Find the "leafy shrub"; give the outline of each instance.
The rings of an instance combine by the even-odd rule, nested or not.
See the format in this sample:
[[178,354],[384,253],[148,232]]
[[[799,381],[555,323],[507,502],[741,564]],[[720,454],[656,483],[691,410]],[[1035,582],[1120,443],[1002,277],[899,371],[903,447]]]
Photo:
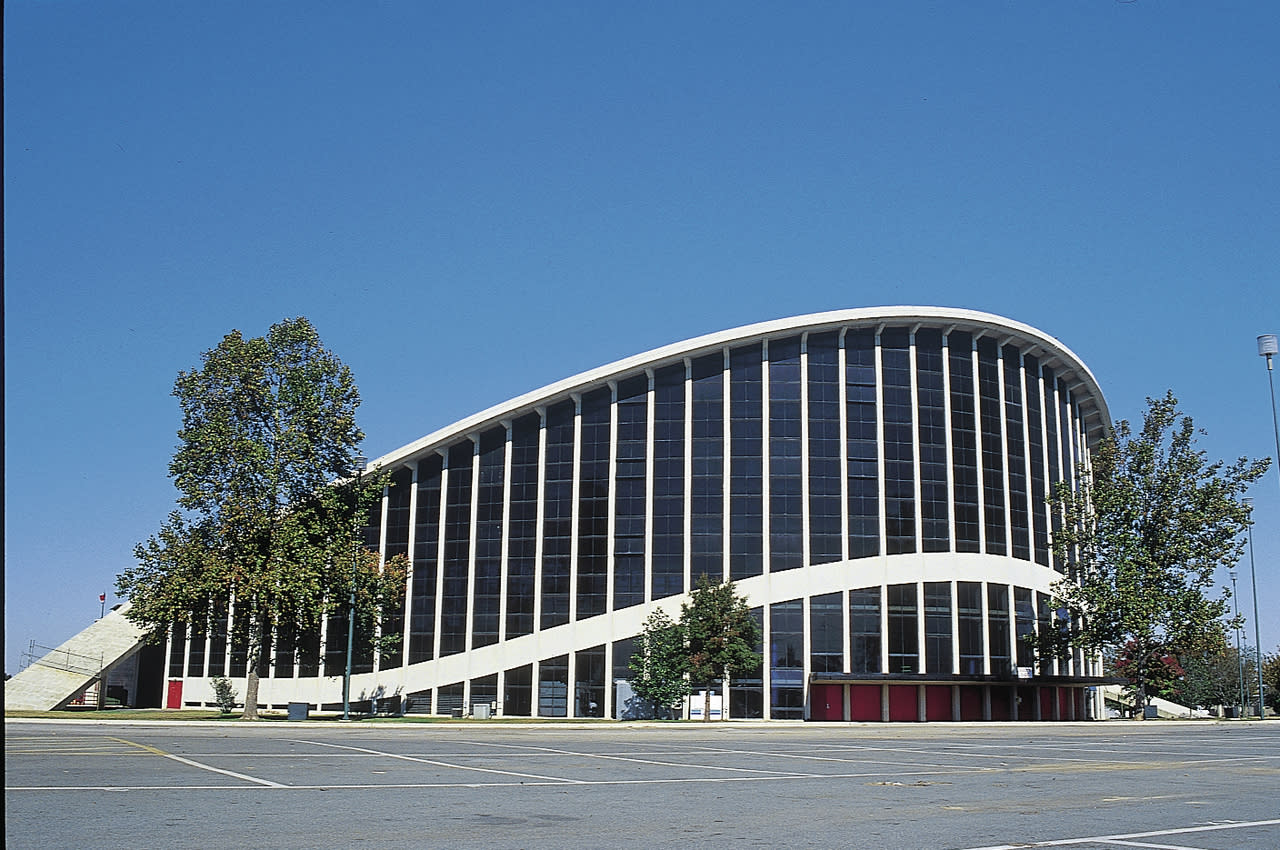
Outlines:
[[216,703],[223,715],[231,714],[236,707],[237,693],[230,680],[222,676],[217,676],[212,678],[211,682],[213,689]]

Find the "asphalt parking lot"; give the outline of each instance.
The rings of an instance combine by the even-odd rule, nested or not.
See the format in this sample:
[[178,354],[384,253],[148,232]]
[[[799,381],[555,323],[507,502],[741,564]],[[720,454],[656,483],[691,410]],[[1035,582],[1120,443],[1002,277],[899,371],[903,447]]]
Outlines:
[[762,847],[971,848],[1053,847],[1280,848],[1280,723],[1135,723],[1004,725],[683,724],[679,725],[521,726],[501,724],[391,725],[314,723],[188,724],[13,720],[5,722],[6,846],[12,848],[191,848],[460,847],[503,848],[749,845]]

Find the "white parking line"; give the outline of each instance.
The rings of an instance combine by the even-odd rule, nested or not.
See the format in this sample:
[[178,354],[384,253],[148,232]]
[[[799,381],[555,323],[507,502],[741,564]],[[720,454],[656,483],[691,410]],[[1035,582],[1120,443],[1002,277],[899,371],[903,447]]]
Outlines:
[[[472,771],[568,784],[583,784],[581,780],[524,773],[456,764],[430,759],[393,753],[358,747],[297,739],[288,739],[298,743],[357,752],[389,758],[460,770]],[[329,787],[347,787],[345,786],[325,786]]]
[[741,773],[749,773],[777,777],[816,778],[820,774],[800,773],[778,770],[764,770],[741,767],[728,767],[653,760],[605,754],[589,753],[552,748],[474,741],[469,741],[471,745],[510,748],[559,755],[565,755],[659,766]]
[[249,782],[269,787],[280,788],[288,787],[283,784],[215,767],[169,753],[147,745],[116,738],[108,738],[111,740],[126,744],[183,764]]
[[1137,833],[1092,836],[1075,838],[987,846],[967,849],[968,850],[1023,850],[1027,848],[1054,847],[1096,843],[1110,843],[1131,846],[1154,847],[1174,847],[1174,850],[1195,850],[1185,845],[1163,845],[1134,843],[1134,839],[1152,838],[1168,836],[1237,829],[1244,829],[1280,825],[1280,819],[1216,824]]

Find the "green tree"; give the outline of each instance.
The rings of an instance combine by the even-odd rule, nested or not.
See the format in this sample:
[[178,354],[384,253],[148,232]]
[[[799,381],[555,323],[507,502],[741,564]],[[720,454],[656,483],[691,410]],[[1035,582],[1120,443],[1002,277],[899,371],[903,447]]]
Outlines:
[[1215,653],[1224,648],[1229,591],[1213,594],[1213,572],[1238,561],[1243,547],[1241,535],[1249,521],[1249,508],[1240,501],[1247,487],[1265,472],[1270,461],[1241,458],[1229,465],[1209,461],[1196,444],[1197,430],[1170,391],[1161,399],[1148,399],[1142,430],[1134,435],[1127,420],[1116,423],[1113,433],[1103,438],[1092,456],[1092,469],[1072,486],[1062,483],[1056,486],[1051,500],[1063,519],[1063,529],[1055,537],[1055,549],[1068,565],[1068,575],[1054,585],[1055,608],[1065,608],[1068,617],[1033,640],[1041,653],[1060,653],[1066,644],[1092,652],[1123,648],[1132,662],[1126,669],[1137,704],[1146,705],[1155,683],[1167,674],[1166,660]]
[[635,641],[634,652],[630,660],[630,668],[634,674],[630,684],[636,695],[666,712],[676,707],[690,692],[689,682],[685,675],[687,660],[684,631],[664,610],[657,609],[646,619],[642,631]]
[[366,620],[372,607],[394,598],[405,583],[401,564],[379,565],[377,555],[359,545],[357,521],[381,495],[385,475],[350,476],[361,434],[354,417],[360,398],[349,368],[324,347],[309,320],[299,317],[273,325],[265,336],[247,339],[234,330],[202,357],[201,367],[179,373],[174,389],[183,413],[180,442],[169,468],[179,493],[178,505],[156,534],[135,548],[138,564],[117,576],[117,593],[133,601],[128,617],[158,634],[172,624],[204,621],[212,614],[234,609],[233,625],[249,656],[243,718],[256,719],[259,679],[268,663],[264,649],[275,626],[289,626],[296,634],[315,627],[326,611],[345,607],[353,583]]
[[1187,704],[1203,708],[1222,705],[1238,705],[1241,701],[1241,657],[1234,646],[1228,646],[1217,652],[1189,656],[1183,659],[1184,675],[1180,698]]
[[1280,648],[1276,652],[1263,655],[1262,666],[1262,674],[1265,704],[1280,713]]
[[703,720],[709,721],[711,704],[710,685],[716,681],[728,682],[733,676],[755,670],[761,665],[761,658],[755,648],[760,640],[760,630],[752,616],[746,598],[738,595],[733,581],[712,583],[704,573],[688,602],[682,603],[680,623],[686,642],[686,670],[692,680],[707,682]]

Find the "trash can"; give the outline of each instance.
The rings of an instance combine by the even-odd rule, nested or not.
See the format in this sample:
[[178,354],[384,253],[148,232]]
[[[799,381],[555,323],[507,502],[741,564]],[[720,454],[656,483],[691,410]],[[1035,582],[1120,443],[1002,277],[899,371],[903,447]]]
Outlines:
[[290,702],[288,705],[288,712],[287,719],[290,721],[298,721],[307,720],[309,716],[309,704],[305,702]]

